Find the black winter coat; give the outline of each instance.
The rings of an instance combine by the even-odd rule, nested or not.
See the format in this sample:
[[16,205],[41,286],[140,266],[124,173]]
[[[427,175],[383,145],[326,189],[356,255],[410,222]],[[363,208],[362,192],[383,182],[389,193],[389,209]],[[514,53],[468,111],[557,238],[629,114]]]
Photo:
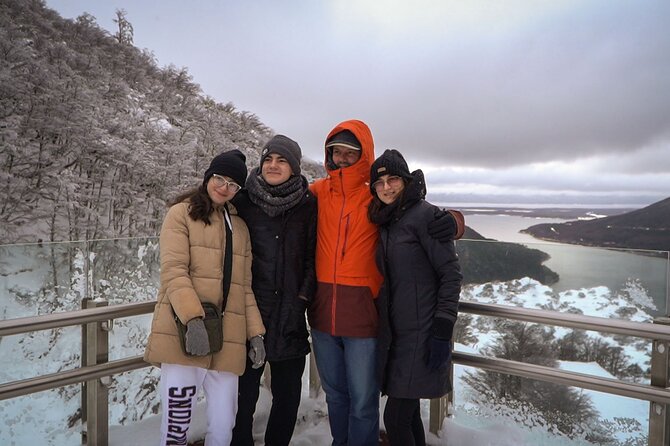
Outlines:
[[449,363],[437,370],[432,370],[427,367],[433,317],[446,318],[455,323],[457,315],[462,276],[453,240],[444,244],[427,234],[427,223],[434,219],[435,206],[422,199],[402,210],[400,217],[380,227],[380,240],[377,251],[377,263],[385,279],[379,296],[380,326],[378,341],[378,370],[382,393],[397,398],[435,398],[443,396],[452,389],[449,376]]
[[252,286],[266,331],[265,338],[266,360],[272,361],[296,358],[307,355],[310,351],[305,313],[307,302],[297,296],[303,296],[311,301],[314,293],[316,281],[314,262],[315,257],[317,206],[316,198],[306,189],[302,200],[294,207],[280,215],[271,217],[250,200],[247,189],[240,191],[233,201],[238,213],[245,221],[250,232],[253,258],[252,263]]

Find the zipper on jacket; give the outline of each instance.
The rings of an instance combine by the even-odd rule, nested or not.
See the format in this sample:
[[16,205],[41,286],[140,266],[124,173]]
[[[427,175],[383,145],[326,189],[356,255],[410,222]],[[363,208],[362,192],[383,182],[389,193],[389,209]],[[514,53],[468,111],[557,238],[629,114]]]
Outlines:
[[[336,319],[337,293],[337,265],[338,261],[337,256],[334,256],[334,263],[333,286],[333,296],[331,308],[331,330],[333,335],[335,335]],[[342,205],[338,222],[337,244],[335,248],[339,247],[341,228],[342,217],[344,213],[346,198],[344,191],[343,176],[341,168],[339,172],[339,178],[341,183],[342,197],[343,195]]]
[[341,261],[345,260],[344,259],[347,244],[348,238],[349,223],[350,219],[350,215],[348,215],[346,220],[344,232],[344,239],[342,247],[341,257]]

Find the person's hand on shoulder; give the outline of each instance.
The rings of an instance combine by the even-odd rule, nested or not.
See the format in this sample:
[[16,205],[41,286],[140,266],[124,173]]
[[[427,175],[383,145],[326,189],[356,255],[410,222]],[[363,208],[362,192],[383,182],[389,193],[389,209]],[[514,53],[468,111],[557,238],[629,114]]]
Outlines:
[[428,232],[430,236],[442,242],[448,242],[454,240],[460,239],[465,231],[465,223],[463,215],[460,211],[450,210],[447,211],[439,209],[434,212],[434,219],[428,223]]

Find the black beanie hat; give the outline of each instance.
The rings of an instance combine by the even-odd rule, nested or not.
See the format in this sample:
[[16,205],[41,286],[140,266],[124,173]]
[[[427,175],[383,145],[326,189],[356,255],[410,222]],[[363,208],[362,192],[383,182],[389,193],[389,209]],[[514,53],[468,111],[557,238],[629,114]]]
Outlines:
[[247,175],[246,158],[244,154],[239,149],[234,149],[229,151],[223,152],[214,157],[204,175],[203,185],[206,185],[212,175],[216,174],[232,178],[235,183],[242,187],[245,185]]
[[300,175],[301,173],[300,161],[302,156],[298,143],[283,135],[275,135],[266,143],[261,152],[261,166],[266,156],[272,153],[276,153],[284,157],[288,162],[291,168],[293,175]]
[[401,153],[394,149],[386,149],[382,155],[375,160],[371,167],[370,174],[370,188],[374,195],[373,185],[382,175],[393,175],[402,177],[410,180],[412,177],[407,164]]

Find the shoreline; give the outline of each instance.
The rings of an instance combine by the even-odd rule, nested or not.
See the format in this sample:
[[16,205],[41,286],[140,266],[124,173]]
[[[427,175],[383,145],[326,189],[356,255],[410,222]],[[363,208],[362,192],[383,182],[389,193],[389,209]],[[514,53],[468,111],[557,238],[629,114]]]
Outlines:
[[558,207],[536,208],[506,207],[469,206],[460,208],[454,207],[465,215],[506,215],[533,218],[558,218],[567,220],[592,219],[622,214],[633,211],[638,208],[600,208],[596,207],[588,208],[570,208]]

